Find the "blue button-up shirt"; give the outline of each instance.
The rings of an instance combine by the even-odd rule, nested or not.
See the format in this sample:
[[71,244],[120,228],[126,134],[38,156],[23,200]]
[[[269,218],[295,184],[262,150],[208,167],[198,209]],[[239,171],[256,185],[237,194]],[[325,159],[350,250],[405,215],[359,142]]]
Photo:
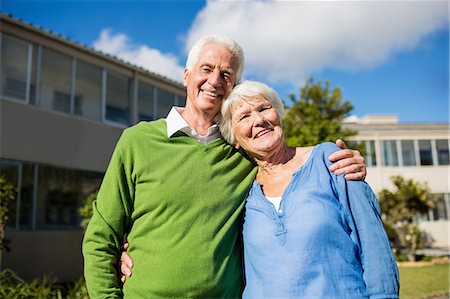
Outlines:
[[398,298],[399,288],[399,279],[397,266],[381,220],[379,203],[370,188],[364,181],[346,181],[342,175],[337,176],[328,170],[329,163],[328,156],[339,148],[332,143],[324,143],[315,147],[306,163],[296,171],[282,196],[279,211],[275,210],[273,204],[265,198],[260,185],[255,180],[247,200],[244,227],[243,227],[246,283],[243,298]]

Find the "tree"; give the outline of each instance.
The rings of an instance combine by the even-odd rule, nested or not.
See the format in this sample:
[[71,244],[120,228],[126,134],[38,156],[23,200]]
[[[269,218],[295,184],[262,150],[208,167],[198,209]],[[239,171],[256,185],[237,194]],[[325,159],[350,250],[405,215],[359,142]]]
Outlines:
[[418,226],[417,219],[418,213],[426,213],[428,209],[433,208],[435,204],[435,200],[426,183],[422,183],[416,182],[410,179],[406,179],[400,176],[394,176],[390,178],[394,185],[394,191],[384,189],[380,191],[378,196],[384,224],[390,239],[393,246],[398,252],[405,251],[409,261],[415,261],[415,251],[423,247],[423,243],[421,237],[421,232]]
[[331,90],[328,80],[323,85],[321,81],[315,83],[310,76],[305,84],[300,90],[300,97],[298,100],[293,93],[289,97],[294,103],[289,109],[283,121],[283,125],[287,144],[291,146],[301,146],[314,145],[321,142],[328,141],[334,141],[339,138],[343,139],[346,137],[356,135],[356,131],[348,129],[343,129],[341,125],[343,120],[353,108],[350,102],[343,100],[341,90],[338,88]]
[[80,225],[85,231],[91,219],[93,212],[93,203],[96,199],[97,197],[98,191],[92,192],[94,193],[89,194],[84,203],[79,209],[79,212],[82,218]]
[[5,238],[6,229],[6,225],[8,220],[9,202],[15,199],[15,188],[13,184],[8,181],[4,176],[0,176],[0,269],[1,267],[1,262],[3,250],[8,250],[7,241]]

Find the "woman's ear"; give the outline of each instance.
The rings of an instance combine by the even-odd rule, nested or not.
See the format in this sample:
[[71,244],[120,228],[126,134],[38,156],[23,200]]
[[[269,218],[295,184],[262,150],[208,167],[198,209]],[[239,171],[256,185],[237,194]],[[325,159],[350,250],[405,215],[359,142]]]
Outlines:
[[241,148],[240,147],[240,146],[237,142],[235,145],[236,150],[237,149]]

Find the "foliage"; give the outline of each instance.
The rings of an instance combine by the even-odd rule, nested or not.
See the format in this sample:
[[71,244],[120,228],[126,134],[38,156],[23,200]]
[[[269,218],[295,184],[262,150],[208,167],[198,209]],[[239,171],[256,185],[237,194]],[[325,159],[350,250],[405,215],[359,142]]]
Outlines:
[[93,208],[92,206],[97,197],[98,191],[92,193],[87,197],[85,203],[84,201],[84,205],[79,208],[79,212],[83,219],[82,220],[80,224],[82,228],[86,229],[89,222],[92,216],[93,212]]
[[404,250],[409,261],[415,261],[415,251],[423,247],[420,229],[419,229],[416,218],[418,213],[425,213],[430,208],[434,208],[434,199],[427,185],[416,182],[410,179],[408,180],[400,176],[393,176],[391,179],[395,187],[395,191],[384,189],[380,191],[378,196],[383,216],[383,221],[388,235],[397,257]]
[[10,250],[7,245],[9,241],[5,239],[6,226],[8,219],[9,202],[15,199],[15,188],[13,184],[8,181],[4,176],[0,176],[0,266],[1,262],[2,254],[3,250]]
[[80,278],[80,279],[72,283],[68,286],[68,290],[67,294],[65,298],[68,299],[89,299],[89,298],[84,278]]
[[411,267],[399,266],[400,278],[400,298],[407,299],[430,298],[440,296],[448,298],[449,290],[449,263],[443,263],[441,264],[436,264],[432,265]]
[[0,298],[17,299],[45,299],[89,299],[89,298],[83,277],[73,282],[70,282],[64,285],[55,284],[56,278],[45,276],[41,279],[35,279],[31,282],[28,283],[11,270],[8,269],[0,272]]
[[348,129],[343,129],[341,125],[343,120],[353,108],[349,101],[343,100],[342,94],[339,88],[330,89],[330,85],[327,80],[323,85],[321,81],[315,83],[312,78],[308,78],[307,82],[300,90],[300,97],[298,100],[293,93],[289,97],[294,103],[289,109],[283,121],[283,127],[287,144],[291,146],[301,146],[314,145],[321,142],[328,141],[334,141],[339,138],[343,139],[346,137],[356,135],[355,131]]
[[51,299],[58,298],[62,298],[61,290],[55,287],[54,281],[51,277],[44,276],[41,280],[35,279],[30,283],[26,282],[10,270],[5,270],[0,273],[0,298],[18,299],[27,298],[47,298]]

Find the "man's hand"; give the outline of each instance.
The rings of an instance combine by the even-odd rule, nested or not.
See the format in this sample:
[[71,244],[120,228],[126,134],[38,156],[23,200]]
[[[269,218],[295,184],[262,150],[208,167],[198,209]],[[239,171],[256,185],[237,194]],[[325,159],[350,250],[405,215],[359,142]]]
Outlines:
[[127,252],[129,245],[128,243],[125,243],[123,249],[125,251],[122,251],[119,263],[119,267],[121,274],[119,279],[123,282],[121,283],[125,283],[127,277],[131,277],[132,273],[131,269],[133,268],[133,262],[131,258],[127,253]]
[[342,149],[330,155],[329,158],[330,161],[335,162],[329,167],[330,171],[333,171],[336,175],[345,174],[344,178],[348,180],[364,180],[367,173],[366,169],[365,160],[361,155],[359,151],[355,150],[348,149],[344,141],[338,139],[335,144]]

